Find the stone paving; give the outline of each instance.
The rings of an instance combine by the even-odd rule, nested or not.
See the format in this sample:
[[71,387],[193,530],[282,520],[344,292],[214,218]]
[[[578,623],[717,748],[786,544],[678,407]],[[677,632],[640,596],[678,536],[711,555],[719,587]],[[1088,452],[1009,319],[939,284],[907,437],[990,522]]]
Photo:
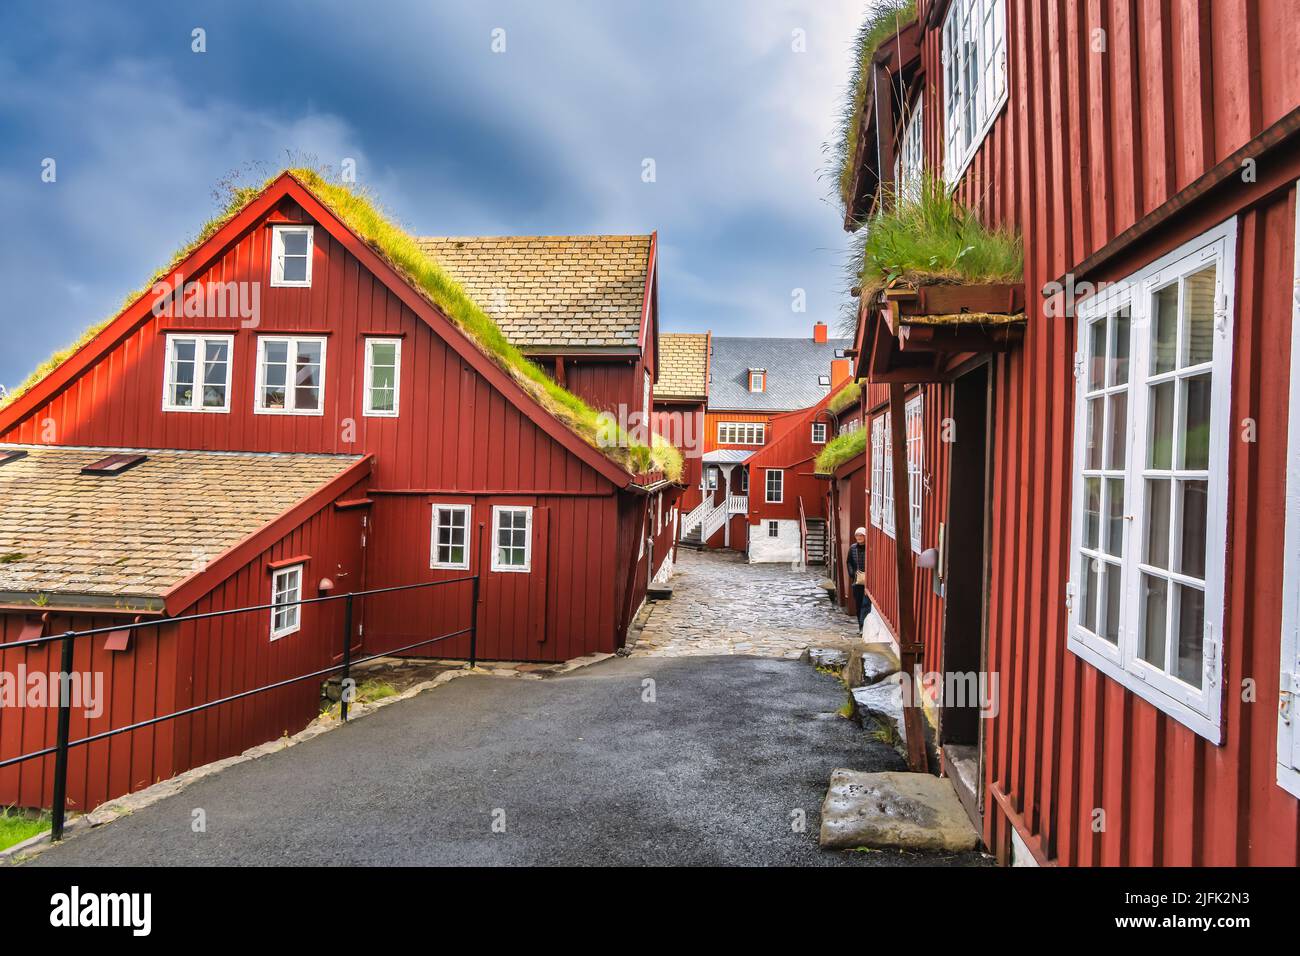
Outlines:
[[630,656],[693,656],[734,654],[797,659],[810,647],[849,648],[858,637],[854,619],[831,602],[820,584],[824,576],[814,571],[794,570],[787,564],[748,564],[743,555],[722,551],[696,551],[682,547],[672,581],[672,599],[648,603],[639,621],[643,627]]

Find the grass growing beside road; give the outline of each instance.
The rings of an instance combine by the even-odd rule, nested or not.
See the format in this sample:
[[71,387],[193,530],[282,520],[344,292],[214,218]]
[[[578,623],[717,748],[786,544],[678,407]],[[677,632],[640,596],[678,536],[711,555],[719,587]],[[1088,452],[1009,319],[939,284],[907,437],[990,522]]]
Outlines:
[[0,808],[0,850],[16,845],[50,828],[51,819],[48,813],[31,816],[13,808]]

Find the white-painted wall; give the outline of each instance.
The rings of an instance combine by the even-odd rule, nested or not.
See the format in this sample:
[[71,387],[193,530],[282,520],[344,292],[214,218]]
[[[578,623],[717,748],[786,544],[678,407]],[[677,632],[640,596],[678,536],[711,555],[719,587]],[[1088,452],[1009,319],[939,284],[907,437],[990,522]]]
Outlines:
[[765,519],[749,526],[749,545],[748,558],[751,563],[793,563],[802,561],[802,545],[799,520],[777,520],[778,537],[769,537],[769,520]]

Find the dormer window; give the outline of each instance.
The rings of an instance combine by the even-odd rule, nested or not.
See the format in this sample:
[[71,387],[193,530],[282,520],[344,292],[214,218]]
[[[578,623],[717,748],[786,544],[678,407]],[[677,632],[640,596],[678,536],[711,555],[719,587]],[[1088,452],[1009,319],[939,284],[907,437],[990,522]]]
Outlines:
[[749,389],[751,393],[760,393],[765,391],[766,385],[766,371],[762,369],[749,369]]
[[275,225],[272,230],[271,287],[311,287],[312,248],[313,244],[313,227],[309,225]]

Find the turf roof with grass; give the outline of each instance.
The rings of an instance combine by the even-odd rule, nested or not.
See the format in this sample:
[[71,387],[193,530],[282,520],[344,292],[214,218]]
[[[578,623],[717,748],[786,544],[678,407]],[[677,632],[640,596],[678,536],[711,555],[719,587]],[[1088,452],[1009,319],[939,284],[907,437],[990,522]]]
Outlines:
[[[539,403],[594,448],[634,474],[660,470],[672,481],[680,480],[683,463],[681,452],[657,434],[648,446],[633,439],[573,393],[560,386],[507,339],[495,322],[438,263],[424,254],[413,237],[389,220],[372,196],[360,188],[333,183],[311,168],[293,168],[284,170],[331,211],[438,308],[490,358]],[[127,297],[123,309],[140,297],[232,219],[282,174],[278,173],[259,186],[232,186],[225,207],[170,259],[142,289]],[[51,356],[4,400],[7,405],[93,339],[117,314],[87,330],[77,342]]]
[[827,402],[827,408],[831,413],[838,415],[851,406],[859,401],[861,394],[861,387],[856,381],[849,381]]
[[853,430],[839,434],[824,447],[815,460],[815,472],[819,474],[831,474],[839,467],[864,452],[866,444],[866,428],[858,428]]

